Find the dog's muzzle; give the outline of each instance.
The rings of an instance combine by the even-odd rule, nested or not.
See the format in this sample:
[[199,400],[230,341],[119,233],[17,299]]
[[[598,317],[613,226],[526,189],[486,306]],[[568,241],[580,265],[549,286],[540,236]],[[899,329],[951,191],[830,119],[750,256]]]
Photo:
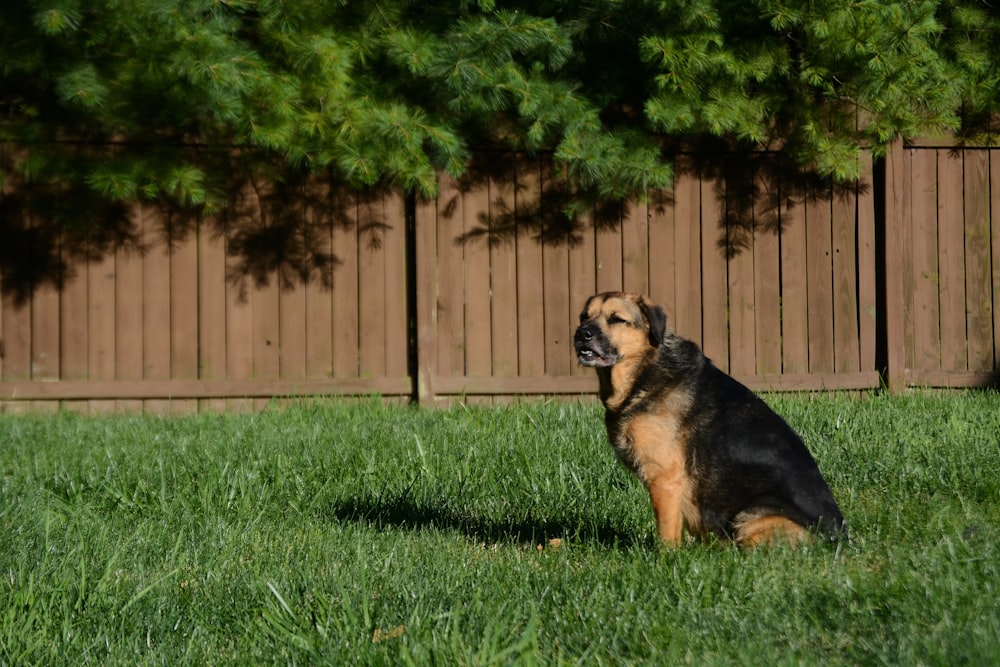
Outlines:
[[599,327],[592,324],[584,324],[577,328],[574,338],[574,347],[581,364],[585,366],[605,367],[614,365],[617,361],[617,356],[611,350],[607,338]]

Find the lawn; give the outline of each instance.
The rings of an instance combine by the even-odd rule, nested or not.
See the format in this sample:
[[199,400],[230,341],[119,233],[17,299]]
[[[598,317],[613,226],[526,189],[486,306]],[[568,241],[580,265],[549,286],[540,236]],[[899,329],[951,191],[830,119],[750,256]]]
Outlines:
[[767,398],[806,439],[848,519],[852,537],[842,543],[742,551],[729,546],[694,544],[674,551],[658,546],[645,489],[613,460],[597,406],[555,403],[493,408],[414,409],[375,403],[295,405],[251,415],[135,416],[0,416],[0,664],[342,664],[395,665],[575,664],[812,665],[1000,665],[1000,393],[955,393],[865,397],[775,395]]

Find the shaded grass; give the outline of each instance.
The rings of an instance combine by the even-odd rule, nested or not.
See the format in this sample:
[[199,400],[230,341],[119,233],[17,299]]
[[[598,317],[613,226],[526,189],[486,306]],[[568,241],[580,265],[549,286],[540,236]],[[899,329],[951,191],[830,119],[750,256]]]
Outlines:
[[369,404],[300,406],[253,415],[158,417],[0,417],[0,655],[4,664],[648,664],[1000,664],[1000,476],[1000,395],[989,392],[856,397],[769,396],[814,451],[850,524],[851,540],[839,544],[742,552],[726,546],[695,545],[672,551],[658,546],[644,489],[612,460],[597,407],[565,404],[431,411]]

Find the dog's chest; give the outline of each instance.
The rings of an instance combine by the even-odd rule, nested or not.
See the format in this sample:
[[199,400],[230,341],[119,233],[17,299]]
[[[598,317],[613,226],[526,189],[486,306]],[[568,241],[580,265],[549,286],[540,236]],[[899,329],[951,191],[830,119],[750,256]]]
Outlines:
[[647,482],[666,473],[680,473],[685,469],[686,450],[685,433],[679,416],[670,413],[636,415],[628,419],[615,422],[608,420],[608,435],[615,454],[621,463],[634,472],[642,481]]

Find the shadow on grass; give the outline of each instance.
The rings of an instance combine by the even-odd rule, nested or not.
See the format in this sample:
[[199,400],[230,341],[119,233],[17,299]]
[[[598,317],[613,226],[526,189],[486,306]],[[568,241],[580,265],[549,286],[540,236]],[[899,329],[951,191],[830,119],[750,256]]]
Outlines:
[[414,502],[404,497],[384,499],[378,498],[351,499],[335,503],[329,510],[338,521],[365,524],[379,529],[396,528],[419,530],[428,528],[460,532],[475,542],[484,544],[513,543],[529,546],[545,545],[554,538],[609,547],[627,548],[637,543],[636,536],[604,521],[582,516],[545,519],[532,517],[530,509],[524,518],[509,517],[493,519],[470,513],[455,511],[445,506],[430,506]]

